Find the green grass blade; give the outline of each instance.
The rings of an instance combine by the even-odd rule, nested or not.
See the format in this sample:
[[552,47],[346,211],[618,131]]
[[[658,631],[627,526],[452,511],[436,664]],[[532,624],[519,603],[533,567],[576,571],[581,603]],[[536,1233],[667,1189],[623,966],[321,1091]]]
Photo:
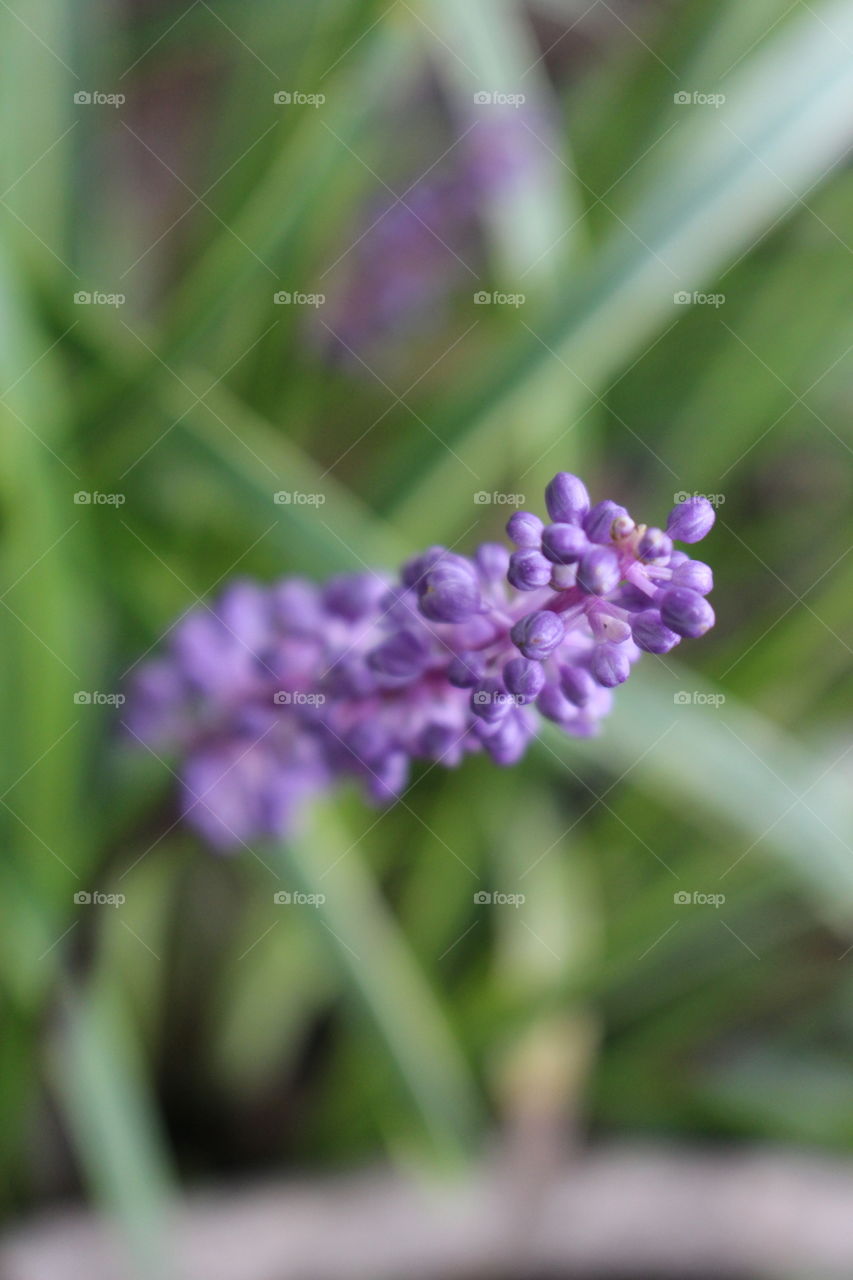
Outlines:
[[53,1062],[54,1084],[64,1102],[66,1117],[88,1177],[102,1206],[117,1216],[137,1274],[146,1280],[177,1275],[169,1257],[167,1206],[172,1187],[158,1123],[147,1092],[139,1049],[128,1024],[122,994],[107,980],[84,994],[68,992],[65,1000],[63,1029]]
[[477,1093],[462,1055],[439,1004],[412,955],[402,933],[383,902],[359,851],[324,810],[313,837],[288,842],[279,859],[304,893],[324,895],[325,900],[318,909],[318,923],[343,972],[370,1015],[442,1158],[453,1158],[470,1151],[470,1141],[476,1130],[479,1111]]
[[[630,774],[630,782],[668,799],[688,820],[704,815],[741,833],[718,870],[720,892],[736,882],[741,863],[770,849],[781,856],[824,920],[845,932],[853,921],[853,867],[843,833],[850,832],[853,815],[849,791],[837,770],[838,759],[823,760],[758,713],[727,695],[718,707],[707,701],[722,692],[693,673],[679,670],[667,659],[668,672],[656,671],[650,662],[624,687],[600,738],[584,741],[581,748],[550,727],[544,732],[538,758],[555,766],[566,760],[574,769],[580,751],[618,777]],[[675,702],[679,695],[686,695],[686,703]]]

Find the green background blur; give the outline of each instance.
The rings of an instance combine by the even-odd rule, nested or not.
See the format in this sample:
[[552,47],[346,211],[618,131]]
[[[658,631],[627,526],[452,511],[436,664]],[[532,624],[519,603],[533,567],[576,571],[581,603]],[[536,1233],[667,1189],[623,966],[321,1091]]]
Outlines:
[[[434,0],[105,4],[11,0],[0,12],[4,141],[0,179],[2,680],[0,1096],[3,1210],[12,1216],[75,1194],[110,1204],[150,1260],[152,1227],[172,1184],[291,1168],[332,1169],[385,1155],[430,1164],[470,1158],[534,1096],[567,1129],[853,1146],[853,852],[850,848],[851,350],[853,179],[843,163],[852,117],[850,5],[772,0],[654,4]],[[493,495],[522,493],[533,510],[554,470],[575,470],[642,520],[662,524],[677,491],[715,495],[719,521],[700,554],[715,567],[717,629],[664,660],[644,657],[597,741],[572,743],[549,731],[512,772],[474,758],[457,772],[421,771],[404,802],[380,817],[351,793],[321,807],[294,846],[217,860],[178,824],[170,768],[120,740],[116,708],[74,694],[119,693],[128,670],[188,607],[236,573],[271,577],[386,565],[432,541],[467,549],[500,533],[508,511]],[[470,186],[466,249],[425,274],[409,315],[344,352],[331,340],[351,276],[396,197],[451,170],[465,193],[466,136],[497,127],[524,154],[504,185]],[[324,909],[276,907],[273,892],[298,887],[327,894]],[[477,905],[475,890],[525,894],[522,908]],[[346,319],[368,332],[370,274]],[[276,291],[326,294],[324,306],[276,305]],[[476,304],[478,291],[525,294],[522,306]],[[75,902],[75,892],[123,893],[119,908]],[[476,102],[475,94],[524,94],[523,110]],[[676,893],[725,894],[722,905],[678,905]],[[279,490],[322,495],[322,503],[275,504]],[[120,305],[74,301],[79,293],[123,295]],[[279,93],[321,95],[323,102],[274,102]],[[74,502],[78,493],[121,495],[118,502]]]

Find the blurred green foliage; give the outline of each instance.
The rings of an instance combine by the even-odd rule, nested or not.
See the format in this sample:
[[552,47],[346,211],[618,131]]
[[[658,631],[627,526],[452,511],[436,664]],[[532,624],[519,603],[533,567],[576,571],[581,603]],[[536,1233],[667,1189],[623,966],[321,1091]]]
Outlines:
[[[549,1036],[569,1082],[556,1104],[596,1127],[780,1138],[851,1148],[853,1134],[836,1120],[852,1094],[849,939],[853,901],[850,825],[850,307],[853,183],[840,163],[850,139],[850,6],[696,1],[646,9],[500,0],[427,0],[88,5],[39,0],[0,11],[5,131],[0,202],[3,700],[0,1111],[5,1209],[23,1210],[85,1182],[123,1215],[144,1263],[164,1275],[150,1240],[170,1180],[292,1163],[343,1164],[383,1147],[402,1156],[470,1156],[519,1088],[536,1086],[530,1046]],[[471,545],[500,531],[503,508],[473,502],[475,490],[537,493],[559,468],[583,470],[594,490],[660,521],[680,489],[723,497],[706,554],[716,568],[718,629],[689,652],[695,670],[647,657],[597,742],[566,742],[551,734],[508,776],[475,759],[454,775],[427,770],[403,803],[379,818],[347,794],[292,849],[214,860],[175,822],[173,779],[164,764],[117,746],[114,710],[74,702],[77,690],[118,691],[128,670],[186,609],[233,573],[310,575],[395,560],[425,542]],[[522,91],[557,128],[510,204],[484,204],[477,281],[464,273],[437,328],[398,343],[379,369],[328,360],[297,309],[273,304],[276,289],[323,291],[329,267],[361,236],[371,211],[452,149],[482,88]],[[328,885],[328,912],[275,910],[273,888]],[[524,291],[526,305],[510,312],[471,304],[475,288]],[[524,910],[477,910],[479,885],[527,895]],[[123,892],[121,909],[87,909],[75,891]],[[323,107],[274,105],[282,88],[325,94]],[[323,493],[322,507],[273,504],[280,488]],[[675,905],[680,891],[726,894],[723,907]],[[75,304],[79,290],[125,294],[121,307]],[[124,505],[74,504],[77,491],[124,494]],[[721,306],[676,304],[678,292],[725,295]],[[120,107],[74,100],[93,91],[126,95]],[[722,106],[675,100],[678,93],[726,95]]]

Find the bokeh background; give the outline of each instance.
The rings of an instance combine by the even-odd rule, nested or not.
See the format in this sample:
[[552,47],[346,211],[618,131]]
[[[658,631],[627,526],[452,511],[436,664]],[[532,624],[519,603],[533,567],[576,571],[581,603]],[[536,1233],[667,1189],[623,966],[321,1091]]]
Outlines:
[[[114,1214],[138,1275],[168,1275],[168,1206],[180,1190],[384,1166],[459,1186],[490,1153],[505,1151],[528,1189],[590,1144],[631,1140],[727,1152],[764,1144],[845,1158],[853,1145],[853,856],[851,832],[851,173],[844,163],[853,121],[850,5],[782,0],[381,0],[10,1],[0,7],[4,135],[0,173],[2,683],[0,1101],[2,1211],[9,1227],[84,1202]],[[541,512],[543,484],[560,468],[582,473],[595,496],[623,501],[637,518],[662,524],[677,492],[711,495],[718,522],[700,554],[715,566],[717,629],[672,658],[644,657],[599,739],[576,743],[548,733],[512,772],[474,758],[456,773],[422,769],[403,803],[379,816],[350,793],[322,806],[288,849],[215,858],[178,821],[171,769],[122,737],[120,696],[133,669],[182,613],[239,573],[263,578],[386,565],[433,541],[465,549],[500,534],[517,495]],[[326,891],[325,908],[276,905],[275,891]],[[475,891],[524,893],[523,907],[476,903]]]

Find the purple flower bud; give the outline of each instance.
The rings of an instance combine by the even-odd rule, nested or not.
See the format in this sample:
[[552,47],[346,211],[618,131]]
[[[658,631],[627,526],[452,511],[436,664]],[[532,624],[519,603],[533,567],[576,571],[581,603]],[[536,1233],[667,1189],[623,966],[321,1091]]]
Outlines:
[[583,707],[589,702],[595,691],[597,685],[587,669],[577,666],[562,666],[560,670],[560,686],[566,698],[576,707]]
[[701,595],[687,588],[677,587],[664,592],[661,602],[661,618],[664,624],[673,631],[686,638],[695,638],[701,636],[713,626],[715,619],[714,611],[710,605]]
[[580,588],[589,594],[603,596],[616,588],[620,581],[621,573],[618,556],[611,548],[601,546],[592,548],[583,555],[578,568],[577,583]]
[[194,610],[181,619],[173,631],[171,645],[181,673],[188,683],[205,695],[214,699],[228,701],[246,693],[256,684],[258,662],[255,653],[228,631],[219,618],[206,611]]
[[566,591],[576,585],[577,571],[577,564],[570,565],[553,565],[550,584],[555,591]]
[[505,628],[505,623],[501,622],[484,607],[483,611],[462,622],[455,624],[453,635],[453,652],[460,652],[464,650],[480,650],[492,643],[502,634]]
[[288,631],[298,634],[311,634],[323,627],[324,621],[320,592],[315,585],[297,578],[283,580],[274,586],[272,593],[272,610],[274,618]]
[[512,695],[507,692],[501,681],[493,677],[489,677],[477,683],[472,691],[470,699],[470,706],[474,715],[487,722],[495,722],[501,720],[515,705]]
[[605,688],[612,688],[624,682],[630,674],[630,662],[623,646],[605,643],[599,645],[594,649],[591,661],[591,672],[596,681]]
[[216,606],[215,613],[231,636],[241,645],[253,650],[263,648],[269,636],[269,602],[266,592],[255,582],[239,580],[224,590]]
[[529,549],[515,552],[511,554],[507,576],[508,580],[512,586],[521,591],[531,591],[549,585],[552,571],[550,563],[537,551]]
[[326,673],[325,686],[332,697],[363,698],[370,696],[377,688],[375,676],[368,667],[363,656],[352,653],[344,653]]
[[444,766],[453,767],[459,763],[464,753],[464,745],[462,739],[465,733],[454,725],[433,721],[424,728],[418,739],[417,749],[422,756],[441,762]]
[[367,779],[367,789],[371,798],[378,804],[388,804],[398,798],[405,788],[409,771],[409,758],[403,751],[395,751],[386,756],[382,762],[372,766],[371,772]]
[[447,552],[443,546],[433,545],[424,552],[407,560],[403,566],[401,574],[401,580],[406,587],[417,587],[424,576]]
[[304,792],[321,781],[321,773],[311,780],[306,773],[288,785],[287,776],[265,743],[249,743],[237,739],[220,744],[212,744],[189,757],[183,767],[182,812],[215,848],[225,850],[235,844],[255,839],[258,835],[281,836],[287,828],[295,789]]
[[547,682],[536,699],[536,708],[547,718],[557,723],[561,723],[572,718],[576,713],[576,708],[564,695],[562,691],[555,683]]
[[461,557],[447,554],[429,569],[419,585],[419,606],[422,613],[432,621],[453,623],[465,620],[478,611],[481,605],[480,587],[473,566]]
[[480,545],[475,554],[475,562],[483,578],[490,583],[502,580],[506,577],[510,558],[509,551],[500,543],[485,543]]
[[503,678],[507,689],[522,703],[527,703],[533,701],[541,690],[545,682],[546,677],[541,663],[522,657],[518,657],[508,660],[503,669]]
[[648,564],[664,565],[668,562],[672,552],[672,539],[660,529],[655,527],[650,527],[641,535],[637,548],[639,559]]
[[520,710],[511,711],[500,723],[496,731],[483,739],[484,746],[496,763],[503,766],[513,765],[522,757],[532,734],[532,729]]
[[173,662],[157,658],[144,665],[134,674],[125,722],[131,734],[155,749],[174,744],[191,725],[190,707],[187,703],[187,690],[184,678]]
[[382,759],[391,749],[391,741],[387,730],[375,719],[359,721],[346,736],[346,745],[357,761],[366,766],[373,764]]
[[422,625],[422,616],[418,608],[416,595],[413,589],[398,586],[393,586],[381,598],[378,605],[379,611],[384,621],[395,623],[400,626],[412,625],[418,628]]
[[480,680],[484,671],[484,660],[478,652],[468,652],[463,655],[455,656],[448,665],[447,672],[447,677],[450,684],[457,688],[471,688]]
[[542,536],[542,554],[554,564],[567,565],[578,561],[588,547],[588,541],[582,529],[577,525],[566,523],[555,523],[546,527]]
[[632,616],[632,636],[639,648],[647,652],[658,654],[667,653],[680,642],[680,636],[662,623],[658,609],[648,609]]
[[609,602],[616,605],[622,609],[632,612],[641,611],[648,608],[653,597],[633,583],[626,581],[621,583],[617,589],[608,596]]
[[631,628],[628,622],[610,613],[604,608],[592,608],[588,614],[588,620],[594,636],[597,641],[607,641],[617,644],[624,642],[631,635]]
[[687,559],[675,568],[671,582],[673,587],[683,587],[694,591],[704,596],[713,589],[713,573],[710,567],[701,561]]
[[706,536],[715,522],[715,510],[706,497],[692,497],[672,508],[667,523],[667,532],[673,539],[688,543],[698,542]]
[[323,603],[330,612],[348,621],[354,622],[370,614],[387,591],[387,583],[378,575],[371,572],[342,575],[332,578],[323,590]]
[[557,614],[548,610],[534,611],[516,623],[511,632],[511,638],[524,657],[534,660],[543,661],[557,648],[564,638],[565,630],[562,618]]
[[628,512],[624,507],[609,500],[605,500],[598,503],[590,509],[583,521],[583,527],[590,541],[601,544],[608,543],[611,539],[612,529],[614,521],[621,517],[628,517]]
[[429,658],[429,643],[426,636],[404,628],[391,636],[368,654],[368,663],[373,670],[382,675],[400,679],[410,678],[420,674],[426,666]]
[[589,495],[583,482],[575,475],[565,472],[559,472],[553,478],[546,488],[545,495],[546,506],[552,520],[557,522],[580,523],[590,508]]
[[507,523],[506,530],[509,537],[519,548],[538,548],[543,528],[543,521],[534,514],[524,511],[517,511],[512,515]]

